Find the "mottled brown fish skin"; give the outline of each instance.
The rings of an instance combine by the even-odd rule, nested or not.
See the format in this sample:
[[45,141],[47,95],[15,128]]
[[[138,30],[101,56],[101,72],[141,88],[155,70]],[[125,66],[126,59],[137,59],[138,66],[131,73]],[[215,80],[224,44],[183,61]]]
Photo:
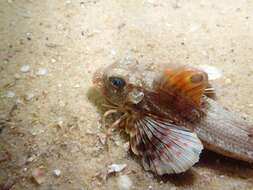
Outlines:
[[194,130],[203,143],[206,148],[213,151],[229,157],[253,163],[253,129],[252,124],[246,121],[238,114],[231,112],[224,108],[217,102],[209,98],[205,98],[208,105],[206,116],[198,123],[193,126]]
[[[175,64],[140,63],[137,61],[128,61],[120,61],[111,65],[103,70],[100,77],[95,77],[101,82],[105,76],[118,76],[123,78],[129,86],[138,88],[139,89],[143,89],[144,95],[143,105],[139,108],[140,112],[144,108],[152,112],[152,108],[155,113],[168,119],[174,119],[175,123],[179,125],[181,124],[186,127],[194,130],[206,148],[213,151],[232,158],[253,163],[253,124],[246,121],[238,114],[233,113],[224,108],[217,102],[205,96],[202,97],[203,106],[199,108],[201,112],[193,112],[198,114],[202,112],[204,113],[199,120],[191,120],[192,116],[186,113],[181,117],[183,113],[175,113],[175,110],[170,111],[165,107],[164,109],[162,104],[157,105],[150,103],[151,98],[145,98],[149,92],[154,93],[156,81],[161,75],[166,68],[174,68]],[[112,97],[110,92],[104,89],[106,98],[111,102],[113,102],[120,106],[122,106],[128,93],[127,91],[123,92],[124,96],[118,96]]]
[[196,116],[187,112],[181,111],[178,115],[180,116],[175,115],[174,111],[170,112],[164,110],[163,106],[159,106],[159,108],[152,107],[151,109],[155,110],[156,114],[164,114],[163,117],[172,119],[177,123],[191,129],[196,132],[197,135],[203,143],[205,148],[228,157],[253,163],[253,124],[248,122],[240,115],[227,110],[214,100],[205,96],[203,99],[204,103],[202,108],[203,114],[199,119],[195,119]]

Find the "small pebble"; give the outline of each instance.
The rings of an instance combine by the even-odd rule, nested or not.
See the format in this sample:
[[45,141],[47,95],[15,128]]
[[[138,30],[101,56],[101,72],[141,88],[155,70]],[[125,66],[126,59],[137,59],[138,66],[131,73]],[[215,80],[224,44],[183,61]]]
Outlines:
[[116,50],[114,49],[111,50],[111,55],[114,56],[116,55]]
[[120,140],[113,139],[116,145],[118,146],[122,146],[122,141]]
[[71,0],[68,0],[64,3],[67,4],[71,4]]
[[47,75],[48,71],[46,68],[39,68],[37,72],[36,71],[36,75],[41,76]]
[[64,118],[59,117],[57,120],[57,124],[59,127],[63,127],[63,122],[64,124],[63,119]]
[[28,65],[22,65],[20,69],[21,72],[26,73],[30,71],[30,66]]
[[231,84],[232,82],[233,81],[229,78],[226,78],[225,80],[225,84]]
[[109,165],[108,168],[108,173],[120,172],[126,168],[127,166],[127,164],[111,164],[113,165]]
[[52,58],[51,61],[53,63],[57,62],[56,61],[56,59]]
[[189,30],[189,32],[195,32],[199,30],[200,29],[200,25],[196,24],[195,24],[191,26]]
[[208,75],[209,80],[214,80],[220,78],[222,76],[222,72],[215,67],[214,66],[206,65],[201,65],[199,68],[206,72]]
[[253,104],[249,104],[248,107],[252,108],[253,106]]
[[147,2],[151,4],[155,4],[155,1],[153,0],[147,0]]
[[25,97],[25,100],[28,101],[29,101],[33,99],[35,95],[32,93],[27,93]]
[[40,134],[44,133],[44,130],[42,129],[37,129],[35,128],[31,130],[31,134],[34,136],[40,135]]
[[57,177],[59,177],[61,174],[61,170],[57,169],[55,169],[54,171],[53,169],[53,174]]
[[19,98],[16,100],[16,104],[24,105],[24,102],[20,99]]
[[6,97],[11,98],[15,97],[15,93],[11,91],[7,91],[6,93]]
[[14,74],[16,75],[14,76],[16,80],[18,80],[22,77],[18,74]]
[[122,175],[118,177],[117,183],[119,190],[130,190],[133,184],[130,178],[126,175]]
[[75,84],[74,87],[75,88],[80,88],[80,85],[79,84]]
[[30,157],[25,161],[28,163],[29,163],[33,162],[36,158],[36,156],[34,155]]
[[104,145],[106,144],[107,138],[105,134],[99,134],[98,137],[100,142]]
[[59,106],[62,107],[66,106],[66,102],[62,101],[61,99],[59,102]]
[[245,113],[243,113],[241,114],[244,119],[246,120],[250,117]]
[[129,142],[127,142],[123,144],[123,147],[125,151],[128,151],[130,146]]

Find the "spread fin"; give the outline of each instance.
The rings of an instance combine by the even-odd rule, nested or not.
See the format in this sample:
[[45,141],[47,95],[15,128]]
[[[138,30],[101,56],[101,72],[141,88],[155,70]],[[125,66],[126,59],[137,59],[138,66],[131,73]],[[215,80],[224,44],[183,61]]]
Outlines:
[[186,171],[196,163],[199,159],[200,154],[203,148],[203,146],[201,142],[195,133],[183,127],[173,124],[169,121],[163,120],[149,115],[135,121],[133,129],[129,131],[130,135],[130,142],[131,150],[137,155],[141,156],[144,169],[146,170],[150,170],[159,175],[176,173],[180,173]]

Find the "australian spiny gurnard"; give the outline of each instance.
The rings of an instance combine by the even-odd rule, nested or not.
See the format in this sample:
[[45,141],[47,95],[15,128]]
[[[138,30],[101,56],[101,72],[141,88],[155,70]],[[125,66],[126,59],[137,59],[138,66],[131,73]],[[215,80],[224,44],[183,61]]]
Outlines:
[[113,113],[121,113],[119,119],[112,123],[111,127],[123,126],[130,137],[130,148],[132,152],[141,158],[145,170],[150,170],[159,175],[184,172],[193,166],[199,159],[203,147],[226,156],[252,163],[253,161],[253,124],[246,121],[239,115],[231,112],[221,106],[215,99],[215,91],[209,82],[207,73],[199,69],[176,64],[170,64],[140,63],[136,61],[125,60],[114,63],[103,69],[99,69],[94,75],[93,82],[101,91],[108,102],[107,107],[110,109],[104,114],[104,118]]

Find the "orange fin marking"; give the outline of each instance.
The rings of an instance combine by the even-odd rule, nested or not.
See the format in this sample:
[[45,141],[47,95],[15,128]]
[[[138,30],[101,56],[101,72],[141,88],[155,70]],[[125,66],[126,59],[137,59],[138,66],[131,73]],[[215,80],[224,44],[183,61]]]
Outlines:
[[207,86],[208,86],[208,77],[206,73],[200,70],[190,68],[180,67],[182,68],[172,69],[166,69],[162,76],[160,83],[160,88],[165,89],[165,91],[174,91],[182,95],[183,96],[188,97],[195,105],[199,106],[201,102],[201,98],[203,95]]

